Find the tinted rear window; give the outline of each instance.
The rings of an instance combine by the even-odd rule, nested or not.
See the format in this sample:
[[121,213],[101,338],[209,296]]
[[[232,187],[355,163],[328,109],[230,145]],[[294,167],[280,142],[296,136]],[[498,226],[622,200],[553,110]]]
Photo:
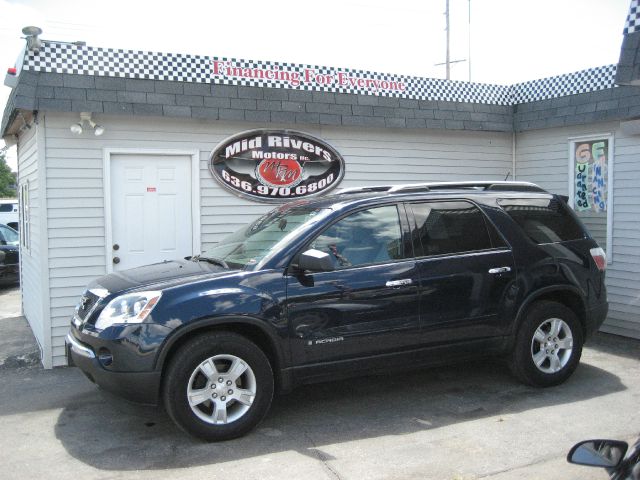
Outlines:
[[523,230],[528,237],[537,244],[553,243],[584,238],[585,234],[582,227],[571,214],[565,203],[556,198],[549,199],[502,199],[498,202],[507,213]]

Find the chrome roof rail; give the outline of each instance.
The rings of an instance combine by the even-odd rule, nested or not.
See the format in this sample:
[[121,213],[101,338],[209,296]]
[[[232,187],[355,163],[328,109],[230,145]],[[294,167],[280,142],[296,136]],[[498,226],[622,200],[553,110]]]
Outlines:
[[371,185],[373,186],[352,187],[341,189],[335,192],[338,194],[346,194],[357,193],[378,192],[386,192],[390,190],[390,189],[394,187],[393,185]]
[[473,189],[485,191],[517,191],[540,192],[545,192],[545,190],[535,184],[529,182],[499,181],[467,181],[463,182],[434,182],[398,185],[394,186],[388,190],[388,193],[405,192],[427,191],[449,189]]
[[537,192],[546,193],[546,190],[533,183],[527,182],[505,181],[464,181],[462,182],[430,182],[392,185],[378,185],[344,188],[335,193],[340,194],[371,193],[387,193],[391,194],[396,193],[426,192],[436,190],[444,190],[467,189],[480,191],[531,192]]

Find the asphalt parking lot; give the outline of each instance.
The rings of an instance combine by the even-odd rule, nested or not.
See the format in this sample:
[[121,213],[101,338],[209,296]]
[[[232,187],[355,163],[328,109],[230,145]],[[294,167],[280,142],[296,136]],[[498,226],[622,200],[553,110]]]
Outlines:
[[564,458],[570,447],[579,440],[590,438],[636,439],[640,432],[640,341],[600,333],[584,351],[582,365],[567,383],[557,388],[540,390],[520,385],[499,361],[482,361],[455,366],[307,386],[275,399],[270,414],[256,431],[241,439],[210,445],[193,439],[177,429],[161,409],[131,405],[96,388],[75,368],[42,369],[34,359],[38,352],[25,320],[20,315],[18,290],[0,288],[0,477],[4,479],[44,478],[69,479],[252,479],[464,479],[606,479],[605,471],[567,464]]

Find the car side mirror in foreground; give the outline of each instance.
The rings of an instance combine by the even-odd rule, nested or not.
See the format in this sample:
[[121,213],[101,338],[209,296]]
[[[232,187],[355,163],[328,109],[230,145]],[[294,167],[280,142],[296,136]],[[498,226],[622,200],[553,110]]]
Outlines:
[[574,464],[591,466],[608,468],[612,468],[618,466],[624,457],[628,447],[627,442],[612,440],[586,440],[575,445],[570,451],[567,457],[567,461]]
[[329,254],[315,249],[310,249],[300,254],[297,267],[301,270],[316,272],[331,271],[335,270],[333,262]]

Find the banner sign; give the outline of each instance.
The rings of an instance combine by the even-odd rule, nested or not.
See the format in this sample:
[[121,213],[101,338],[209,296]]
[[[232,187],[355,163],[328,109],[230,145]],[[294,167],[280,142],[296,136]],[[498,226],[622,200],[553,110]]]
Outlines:
[[575,193],[574,204],[577,211],[607,212],[607,190],[606,186],[609,149],[609,143],[608,139],[574,142],[574,164],[575,168],[574,179]]
[[325,142],[306,133],[287,130],[251,130],[231,137],[220,143],[212,153],[209,164],[211,172],[217,181],[237,195],[263,202],[280,203],[288,200],[324,194],[337,186],[344,176],[345,166],[342,156],[332,147]]
[[261,60],[248,60],[214,56],[203,56],[172,53],[101,48],[42,40],[42,47],[37,51],[27,50],[18,62],[18,66],[27,71],[167,81],[174,81],[204,84],[267,88],[282,88],[301,91],[365,95],[435,101],[462,102],[503,105],[511,105],[615,88],[616,64],[607,65],[553,77],[544,78],[512,85],[503,85],[466,82],[355,69]]
[[305,87],[311,87],[317,89],[324,87],[339,89],[356,90],[365,91],[371,94],[390,93],[404,93],[407,89],[407,85],[403,79],[360,72],[353,72],[328,68],[306,66],[302,68],[292,66],[273,64],[256,64],[249,66],[244,61],[233,61],[213,60],[212,65],[212,74],[214,79],[219,79],[235,81],[249,80],[256,81],[273,81],[290,88]]

